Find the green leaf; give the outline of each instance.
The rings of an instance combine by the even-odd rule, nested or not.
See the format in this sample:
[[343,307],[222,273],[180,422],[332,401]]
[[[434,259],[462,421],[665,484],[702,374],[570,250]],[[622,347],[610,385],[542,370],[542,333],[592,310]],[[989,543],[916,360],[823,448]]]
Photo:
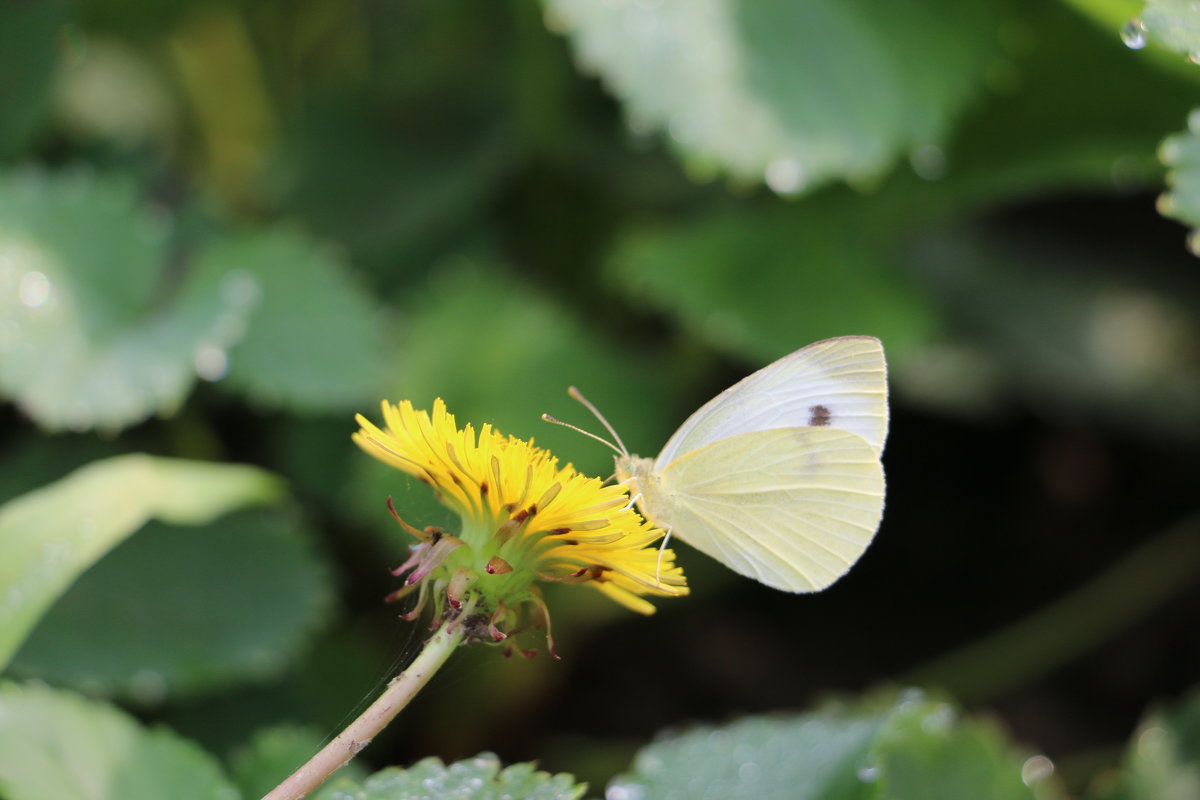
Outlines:
[[1126,42],[1130,41],[1129,37],[1139,30],[1175,52],[1188,56],[1190,60],[1200,61],[1200,10],[1191,0],[1148,0],[1140,19],[1131,21],[1132,28],[1126,28]]
[[[1193,101],[1200,70],[1161,70],[1153,60],[1129,52],[1110,27],[1101,28],[1082,20],[1076,10],[1063,3],[1039,3],[1026,7],[1001,27],[1006,52],[991,65],[994,95],[959,125],[952,143],[946,148],[941,177],[926,175],[924,193],[889,202],[896,222],[934,209],[963,216],[1001,204],[1022,204],[1033,198],[1059,196],[1065,193],[1124,194],[1156,186],[1162,175],[1154,153],[1164,130],[1170,130]],[[1112,97],[1136,97],[1137,114],[1130,114],[1127,105],[1112,102]],[[1097,75],[1104,75],[1106,92],[1091,92]]]
[[563,773],[555,775],[539,771],[530,763],[515,764],[503,769],[498,758],[489,752],[446,766],[437,758],[427,758],[406,769],[390,768],[377,773],[362,783],[341,777],[314,794],[314,800],[402,800],[452,798],[459,800],[504,800],[509,797],[525,800],[575,800],[583,795],[587,787],[576,783],[571,775]]
[[69,693],[35,685],[23,686],[9,683],[0,685],[0,795],[7,800],[229,800],[241,800],[238,792],[223,776],[216,762],[192,743],[163,728],[148,730],[114,707]]
[[[433,134],[424,136],[406,126],[401,133],[363,110],[365,99],[355,96],[341,103],[315,106],[289,128],[267,175],[268,189],[285,209],[305,220],[315,234],[332,238],[350,248],[357,266],[369,266],[381,274],[423,270],[442,250],[470,232],[484,200],[513,169],[515,149],[507,130],[496,130],[493,113],[481,114],[481,122],[437,127]],[[412,36],[436,14],[454,14],[450,6],[438,5],[389,36]],[[418,52],[421,44],[413,40],[392,44]],[[455,117],[462,112],[463,94],[454,95]],[[465,14],[457,13],[454,24],[456,35],[463,28]],[[476,84],[483,78],[477,70],[472,72]],[[386,102],[389,110],[405,100]],[[444,84],[436,90],[451,96]]]
[[546,0],[551,27],[569,32],[582,66],[597,73],[623,102],[634,130],[663,130],[700,171],[720,167],[739,179],[762,180],[781,193],[792,194],[834,178],[871,179],[889,168],[897,156],[915,147],[940,141],[953,121],[976,92],[995,47],[987,5],[913,0],[848,0],[839,3],[741,2],[734,0],[667,0],[655,3],[599,3],[588,0]]
[[37,133],[50,105],[51,89],[60,52],[60,37],[69,15],[67,4],[60,0],[32,3],[5,1],[0,9],[4,22],[0,27],[0,157],[7,157],[20,152]]
[[0,507],[0,541],[4,558],[0,558],[0,667],[6,665],[21,642],[52,602],[84,571],[106,552],[153,517],[176,524],[203,524],[236,507],[275,500],[283,490],[277,478],[250,466],[211,464],[138,455],[118,456],[92,464],[51,485],[22,496]]
[[278,514],[246,511],[201,528],[177,528],[152,522],[109,554],[79,579],[46,615],[14,658],[12,672],[97,693],[118,694],[141,703],[156,703],[182,693],[209,690],[241,679],[266,677],[280,673],[324,621],[333,602],[329,575],[294,522]]
[[[990,399],[1019,397],[1041,415],[1058,415],[1078,425],[1082,413],[1149,435],[1200,437],[1200,397],[1193,388],[1200,382],[1200,324],[1191,310],[1200,298],[1185,285],[1156,287],[1153,274],[1133,275],[1124,267],[1141,253],[1094,245],[1082,237],[1057,237],[1002,224],[951,229],[926,235],[910,248],[910,271],[920,279],[956,333],[952,347],[966,349],[961,378],[984,385],[976,393]],[[901,370],[894,373],[901,384],[918,375]],[[957,379],[942,381],[950,394],[958,392]],[[936,388],[925,397],[935,401]]]
[[1053,772],[1053,763],[1041,755],[1022,760],[1015,756],[999,731],[986,721],[964,719],[955,708],[946,703],[900,703],[892,715],[883,734],[874,745],[872,766],[889,800],[956,800],[967,797],[978,797],[990,800],[1026,800],[1040,796],[1052,796],[1053,786],[1044,782]]
[[[282,725],[261,730],[243,747],[235,753],[232,759],[232,776],[245,798],[258,798],[268,793],[317,752],[324,744],[324,738],[318,729],[288,725]],[[337,772],[339,777],[360,782],[366,778],[366,772],[358,762],[353,761]]]
[[893,697],[869,698],[851,705],[833,703],[813,712],[788,718],[749,718],[721,727],[702,727],[664,737],[640,751],[630,775],[619,777],[609,786],[607,797],[642,798],[688,797],[733,800],[768,797],[786,797],[801,800],[931,800],[973,797],[995,800],[1030,800],[1055,796],[1053,783],[1046,780],[1053,767],[1046,759],[1022,760],[990,725],[961,717],[953,707],[910,689]]
[[1110,785],[1096,794],[1104,800],[1193,800],[1200,795],[1200,692],[1194,691],[1175,706],[1154,712],[1141,724],[1125,757],[1121,771],[1109,781]]
[[790,719],[748,718],[720,728],[702,727],[661,739],[638,752],[632,775],[617,778],[609,787],[608,797],[664,798],[674,793],[691,798],[742,798],[787,797],[797,800],[865,800],[874,796],[873,786],[858,773],[875,780],[869,772],[870,748],[880,734],[887,719],[886,711],[869,710],[857,713],[820,712]]
[[1169,190],[1160,197],[1158,207],[1161,213],[1191,226],[1193,230],[1188,239],[1189,248],[1200,256],[1200,233],[1196,232],[1200,225],[1200,108],[1189,114],[1187,132],[1173,135],[1164,140],[1159,151],[1160,158],[1168,170],[1166,181]]
[[354,282],[348,269],[336,256],[295,232],[279,229],[265,233],[246,234],[221,239],[202,252],[198,259],[215,272],[236,269],[247,278],[260,302],[245,339],[230,352],[227,383],[260,403],[273,406],[282,404],[306,413],[354,408],[377,396],[381,382],[382,312],[369,295]]
[[112,430],[176,409],[196,379],[196,370],[238,338],[250,308],[231,276],[191,269],[183,276],[166,274],[171,223],[141,206],[132,185],[120,178],[91,176],[83,171],[54,176],[29,171],[0,177],[0,389],[47,430],[97,428]]
[[936,318],[920,293],[898,276],[880,248],[868,245],[861,231],[840,224],[836,206],[807,201],[797,206],[776,207],[756,213],[723,214],[669,227],[636,229],[617,242],[606,267],[617,283],[646,302],[677,317],[683,325],[721,351],[766,363],[810,342],[835,335],[868,334],[882,338],[890,351],[909,349],[929,337]]
[[[426,293],[406,298],[409,312],[399,364],[394,367],[391,400],[409,399],[419,408],[430,409],[434,397],[443,397],[460,424],[492,422],[501,432],[536,441],[589,473],[606,474],[612,470],[611,452],[576,433],[541,421],[542,412],[592,425],[593,419],[565,394],[574,384],[611,417],[630,446],[651,441],[670,422],[672,382],[640,353],[621,350],[597,334],[604,330],[597,317],[573,316],[550,297],[499,269],[468,262],[442,266]],[[363,410],[378,422],[377,404]],[[597,301],[585,298],[583,307],[591,308]],[[630,409],[628,415],[613,412],[622,408]]]

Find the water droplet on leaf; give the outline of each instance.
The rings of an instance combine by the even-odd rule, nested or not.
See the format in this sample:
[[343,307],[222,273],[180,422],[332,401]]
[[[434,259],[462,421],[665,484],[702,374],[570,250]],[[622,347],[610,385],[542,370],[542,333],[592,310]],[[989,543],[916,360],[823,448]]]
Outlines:
[[798,194],[804,189],[808,181],[805,169],[799,160],[794,158],[780,158],[770,162],[765,170],[764,179],[768,187],[778,194],[785,196]]
[[51,281],[43,272],[37,270],[24,273],[18,285],[18,297],[21,303],[28,308],[35,309],[43,306],[51,299],[53,288]]
[[944,176],[946,169],[946,157],[944,151],[938,146],[931,144],[926,144],[913,149],[909,158],[911,167],[917,176],[928,181],[936,180]]
[[228,368],[228,359],[225,351],[218,347],[211,345],[201,345],[195,352],[193,362],[195,371],[199,377],[205,380],[214,382],[220,380],[226,375]]
[[859,780],[864,783],[871,783],[877,780],[879,775],[878,767],[871,765],[862,765],[856,770],[856,774]]
[[130,677],[130,692],[137,701],[146,705],[152,705],[160,703],[166,697],[168,689],[168,683],[165,677],[158,671],[147,669],[140,669]]
[[1053,762],[1044,755],[1035,755],[1026,760],[1022,766],[1021,775],[1023,783],[1028,786],[1045,779],[1052,775],[1055,769]]
[[1125,23],[1121,30],[1121,38],[1126,47],[1136,50],[1142,49],[1147,45],[1146,32],[1146,27],[1143,21],[1138,18],[1134,18]]

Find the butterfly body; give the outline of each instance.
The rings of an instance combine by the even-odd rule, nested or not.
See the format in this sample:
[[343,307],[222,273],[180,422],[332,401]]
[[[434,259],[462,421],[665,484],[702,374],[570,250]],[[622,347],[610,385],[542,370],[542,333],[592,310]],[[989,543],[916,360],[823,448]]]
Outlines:
[[616,458],[617,479],[627,484],[646,518],[738,572],[777,589],[795,592],[815,592],[833,583],[860,558],[879,527],[884,503],[884,476],[880,459],[888,425],[886,367],[880,342],[872,337],[844,337],[814,343],[774,362],[719,394],[688,418],[654,460],[627,454]]

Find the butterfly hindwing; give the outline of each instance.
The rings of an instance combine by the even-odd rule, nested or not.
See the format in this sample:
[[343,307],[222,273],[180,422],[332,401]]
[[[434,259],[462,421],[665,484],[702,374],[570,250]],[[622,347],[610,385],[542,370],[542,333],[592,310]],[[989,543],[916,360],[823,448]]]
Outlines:
[[660,524],[670,525],[675,535],[738,572],[772,587],[793,592],[815,592],[834,582],[862,555],[877,529],[883,510],[884,476],[877,452],[866,440],[851,432],[823,427],[763,429],[726,437],[681,456],[659,473],[658,490],[647,494],[647,512]]

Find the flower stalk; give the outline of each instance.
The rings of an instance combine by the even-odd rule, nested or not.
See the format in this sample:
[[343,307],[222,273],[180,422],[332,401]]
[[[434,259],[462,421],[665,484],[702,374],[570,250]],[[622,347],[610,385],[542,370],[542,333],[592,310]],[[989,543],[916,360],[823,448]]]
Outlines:
[[356,719],[306,763],[265,796],[261,800],[300,800],[311,793],[369,744],[374,738],[408,703],[446,661],[466,636],[461,616],[446,621],[430,636],[421,652],[407,668],[390,681],[383,693]]

